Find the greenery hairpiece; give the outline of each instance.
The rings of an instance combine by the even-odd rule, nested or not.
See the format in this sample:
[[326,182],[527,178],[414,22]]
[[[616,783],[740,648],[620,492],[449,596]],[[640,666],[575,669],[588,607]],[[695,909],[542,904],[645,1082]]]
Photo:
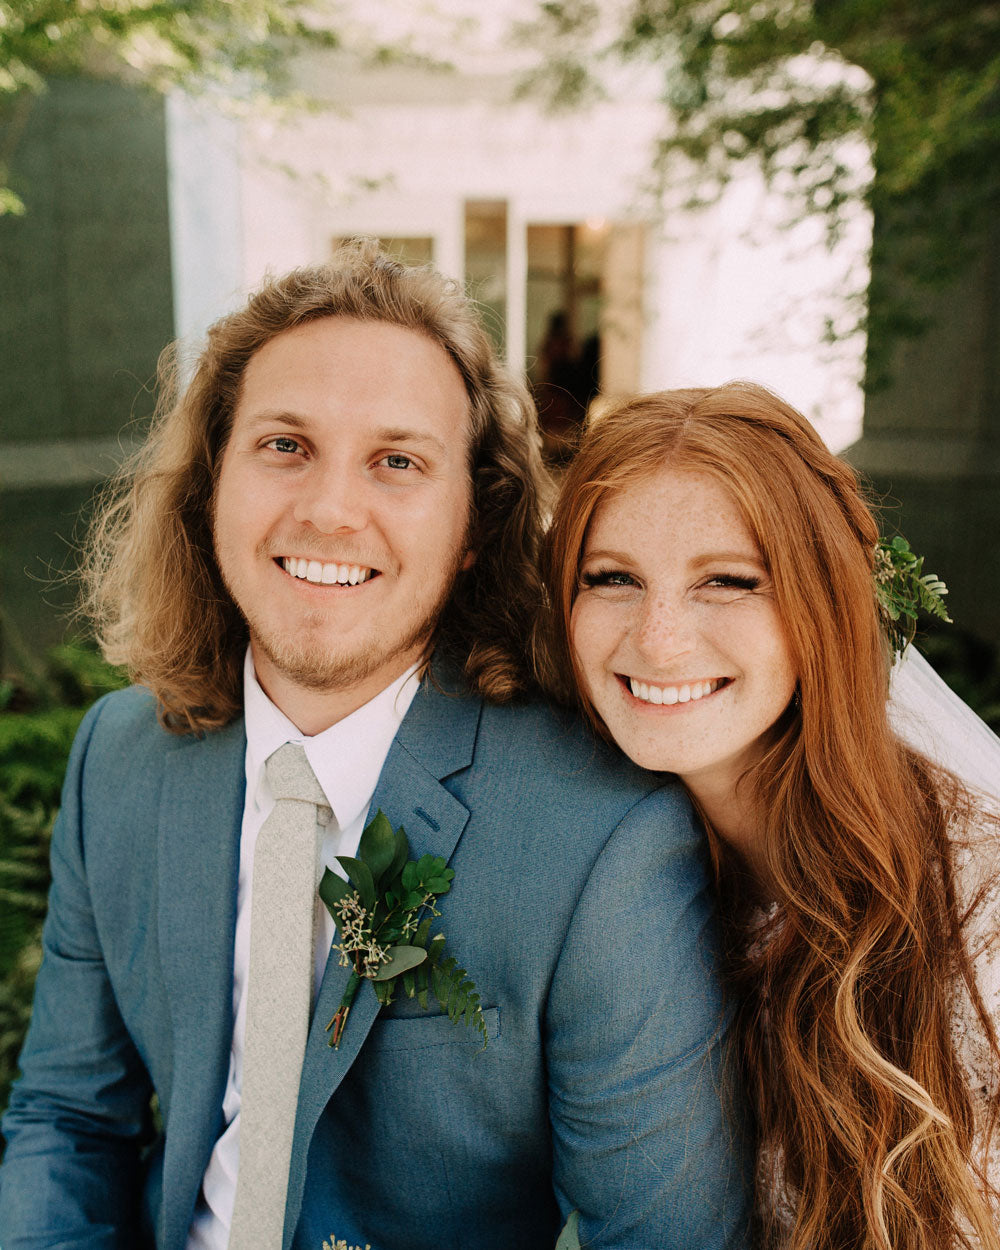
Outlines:
[[898,535],[889,540],[882,537],[875,548],[874,577],[876,598],[883,615],[889,637],[895,651],[902,653],[913,639],[919,613],[924,612],[951,624],[943,598],[948,592],[946,584],[935,575],[922,573],[923,557],[912,552],[906,539]]

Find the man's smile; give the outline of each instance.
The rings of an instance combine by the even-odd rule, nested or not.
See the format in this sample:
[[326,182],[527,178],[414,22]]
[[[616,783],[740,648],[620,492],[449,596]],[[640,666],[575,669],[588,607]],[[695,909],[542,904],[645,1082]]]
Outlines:
[[285,556],[274,559],[276,563],[292,576],[316,584],[324,584],[359,585],[379,575],[379,570],[364,566],[321,562],[317,560],[293,556]]

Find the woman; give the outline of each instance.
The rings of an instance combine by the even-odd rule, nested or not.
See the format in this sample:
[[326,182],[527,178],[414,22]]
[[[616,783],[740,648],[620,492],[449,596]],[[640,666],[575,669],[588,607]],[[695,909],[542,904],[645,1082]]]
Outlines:
[[542,668],[555,692],[578,699],[593,721],[642,767],[678,774],[707,828],[726,928],[737,1017],[734,1034],[759,1136],[758,1202],[762,1243],[804,1250],[934,1250],[975,1245],[998,1250],[997,1157],[990,1166],[1000,1067],[994,1012],[1000,1012],[999,920],[993,917],[998,836],[985,801],[894,736],[886,712],[890,651],[872,580],[878,530],[849,466],[831,455],[803,417],[760,386],[734,384],[713,390],[676,391],[638,399],[603,417],[586,435],[565,480],[549,537],[546,568],[552,617]]

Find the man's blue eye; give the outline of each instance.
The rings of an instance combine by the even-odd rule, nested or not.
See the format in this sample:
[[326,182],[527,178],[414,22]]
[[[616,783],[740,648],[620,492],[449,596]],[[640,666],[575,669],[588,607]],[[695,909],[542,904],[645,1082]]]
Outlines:
[[272,449],[284,453],[294,453],[298,448],[297,441],[290,437],[279,437],[272,440],[271,445]]
[[395,469],[408,469],[412,463],[409,457],[402,454],[391,454],[385,457],[385,462],[388,467]]

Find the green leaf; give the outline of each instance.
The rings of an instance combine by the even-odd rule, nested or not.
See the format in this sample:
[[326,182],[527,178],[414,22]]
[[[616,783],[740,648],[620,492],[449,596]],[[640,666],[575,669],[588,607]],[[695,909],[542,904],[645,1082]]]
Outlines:
[[574,1209],[570,1214],[560,1234],[556,1244],[555,1250],[580,1250],[578,1227],[579,1219],[579,1212]]
[[436,875],[439,870],[444,867],[444,861],[425,852],[417,862],[417,871],[419,876],[419,880],[423,885],[431,876]]
[[397,877],[401,872],[408,859],[409,853],[408,840],[403,827],[401,825],[395,835],[395,848],[393,857],[385,878],[390,882],[394,884]]
[[415,996],[417,980],[415,971],[412,968],[403,974],[402,981],[404,991],[411,1000]]
[[367,912],[373,912],[376,900],[376,894],[373,877],[370,868],[362,860],[347,856],[336,857],[347,873],[349,878],[359,892],[362,904]]
[[359,857],[369,868],[377,890],[392,863],[396,850],[396,836],[388,819],[380,808],[362,834],[359,846]]
[[426,951],[420,948],[408,945],[397,945],[389,948],[387,959],[380,967],[374,979],[378,983],[402,974],[424,962],[427,957]]
[[450,881],[442,877],[435,876],[425,883],[427,890],[436,895],[440,895],[448,892],[451,887]]
[[341,901],[353,893],[352,886],[339,875],[326,867],[319,886],[319,895],[336,923],[339,927],[339,915],[336,908]]
[[405,890],[412,891],[419,885],[420,881],[418,870],[418,866],[414,861],[409,861],[404,866],[402,870],[402,884]]

